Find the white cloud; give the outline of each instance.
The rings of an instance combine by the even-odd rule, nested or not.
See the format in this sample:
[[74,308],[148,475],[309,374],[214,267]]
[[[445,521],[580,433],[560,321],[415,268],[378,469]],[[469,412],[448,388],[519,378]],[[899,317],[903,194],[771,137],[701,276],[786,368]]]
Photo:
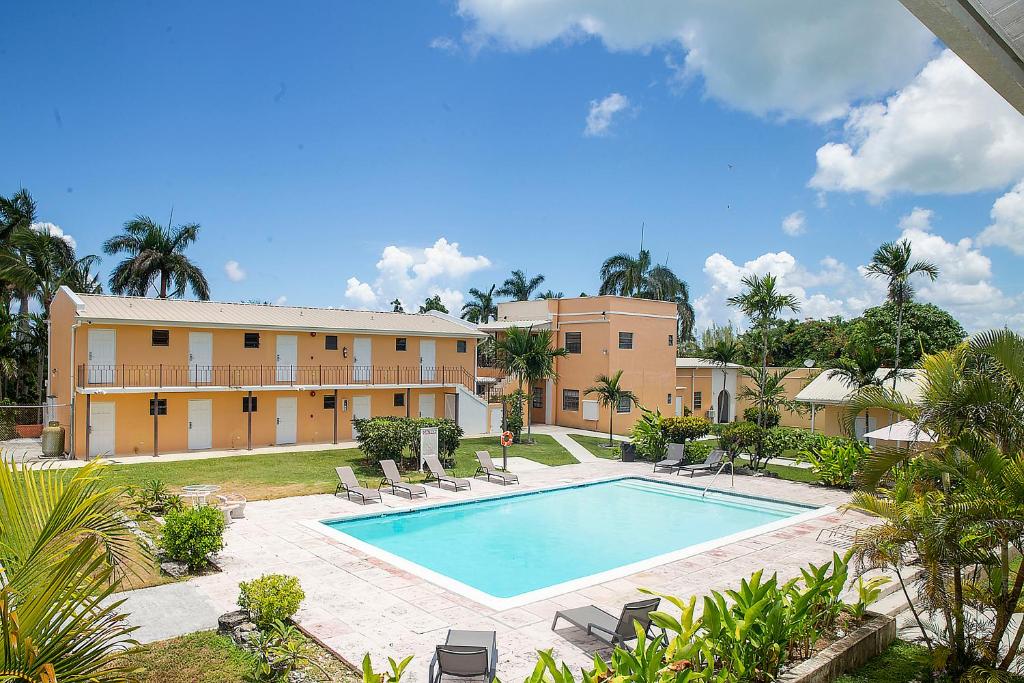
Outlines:
[[468,275],[491,266],[491,261],[483,255],[472,256],[463,254],[458,244],[441,237],[427,248],[403,247],[391,245],[385,247],[376,265],[377,275],[372,282],[361,280],[354,276],[347,279],[345,296],[360,307],[373,308],[385,306],[390,310],[390,302],[397,298],[401,301],[405,310],[413,313],[427,297],[438,295],[451,313],[457,314],[465,300],[464,293],[457,287]]
[[601,100],[591,100],[584,130],[584,136],[606,136],[610,131],[610,127],[617,113],[630,110],[630,103],[627,97],[618,93],[612,93]]
[[275,301],[275,305],[284,306],[287,302],[287,296],[281,295]]
[[224,265],[224,271],[229,280],[233,282],[240,282],[246,279],[247,275],[246,271],[241,267],[238,261],[234,260],[228,260]]
[[982,231],[977,240],[979,245],[994,245],[1007,247],[1019,255],[1024,255],[1024,181],[1022,181],[995,201],[991,210],[991,224]]
[[827,143],[817,150],[817,170],[810,182],[811,187],[831,191],[864,192],[878,198],[893,192],[930,193],[963,193],[1003,187],[1024,175],[1024,118],[951,51],[946,50],[926,65],[916,78],[884,102],[864,105],[853,110],[844,126],[844,141]]
[[597,37],[612,51],[681,50],[685,56],[681,69],[683,78],[700,76],[708,95],[733,107],[759,115],[808,118],[820,122],[844,115],[851,102],[881,96],[905,84],[935,51],[934,36],[900,5],[890,0],[858,0],[854,2],[810,2],[806,0],[711,2],[704,0],[548,0],[458,0],[459,14],[472,23],[470,38],[478,47],[490,45],[526,50],[559,41],[580,41]]
[[54,237],[61,239],[74,249],[78,247],[74,238],[64,232],[58,225],[48,222],[38,222],[31,224],[30,228],[38,232],[47,233]]
[[804,234],[806,230],[806,217],[804,211],[795,211],[784,218],[781,226],[784,233],[790,236],[798,236]]
[[456,40],[446,36],[438,36],[431,40],[428,47],[450,54],[455,54],[459,52],[460,46]]

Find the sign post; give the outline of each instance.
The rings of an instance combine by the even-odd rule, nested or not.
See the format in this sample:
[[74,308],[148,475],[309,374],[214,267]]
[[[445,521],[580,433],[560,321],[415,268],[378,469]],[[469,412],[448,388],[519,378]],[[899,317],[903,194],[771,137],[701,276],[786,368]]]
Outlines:
[[438,457],[438,427],[426,427],[420,429],[420,452],[419,469],[423,469],[424,458],[428,456]]
[[[507,416],[506,412],[507,404],[507,396],[502,396],[502,435],[507,429]],[[508,470],[507,457],[507,448],[502,442],[503,464],[503,468],[506,472]]]

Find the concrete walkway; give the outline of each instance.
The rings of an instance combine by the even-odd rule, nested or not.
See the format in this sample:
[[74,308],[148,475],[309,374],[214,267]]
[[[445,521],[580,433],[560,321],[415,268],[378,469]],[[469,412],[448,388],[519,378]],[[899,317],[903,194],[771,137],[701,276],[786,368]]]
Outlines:
[[601,460],[580,444],[570,438],[566,432],[551,432],[550,434],[555,441],[564,448],[581,463],[590,463],[601,462]]

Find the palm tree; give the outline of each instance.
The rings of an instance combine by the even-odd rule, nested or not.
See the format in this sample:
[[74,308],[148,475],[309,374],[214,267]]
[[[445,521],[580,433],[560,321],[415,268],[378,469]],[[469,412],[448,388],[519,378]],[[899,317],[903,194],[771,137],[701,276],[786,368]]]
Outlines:
[[695,315],[690,300],[688,285],[665,265],[652,265],[651,255],[648,250],[642,248],[636,257],[626,253],[619,253],[605,260],[600,271],[601,285],[598,294],[648,298],[663,301],[676,302],[679,321],[678,335],[680,339],[692,339]]
[[545,278],[543,275],[538,275],[528,280],[523,270],[514,270],[509,278],[506,279],[502,285],[496,292],[497,295],[508,297],[516,301],[526,301],[530,299],[534,291],[544,282]]
[[472,298],[463,305],[461,313],[462,318],[474,323],[482,324],[493,318],[497,318],[497,306],[494,301],[496,286],[492,284],[489,289],[485,292],[476,288],[469,288],[469,294]]
[[[20,385],[19,367],[24,356],[26,337],[19,324],[20,316],[16,317],[5,308],[0,308],[0,399],[5,397],[4,385],[10,381],[16,381],[16,387]],[[40,353],[40,359],[45,357]]]
[[447,314],[449,312],[442,302],[439,295],[434,295],[434,296],[426,298],[423,304],[419,308],[419,313],[426,313],[430,311],[436,311]]
[[[4,247],[5,251],[13,249],[12,241],[15,235],[30,232],[32,225],[36,223],[37,207],[32,195],[23,187],[11,197],[0,196],[0,244]],[[20,310],[23,316],[27,314],[29,295],[18,291],[21,301]],[[7,292],[11,285],[7,282],[4,288],[4,304],[8,301]]]
[[0,585],[0,635],[4,644],[0,651],[0,671],[5,679],[32,681],[102,681],[112,683],[134,680],[134,667],[123,660],[124,649],[137,645],[120,609],[124,601],[111,599],[120,584],[116,577],[128,566],[130,553],[137,543],[120,504],[122,489],[111,487],[98,462],[90,462],[67,477],[65,470],[28,468],[5,459],[0,465],[0,565],[3,569],[3,581]]
[[[847,350],[847,354],[835,362],[829,372],[858,394],[870,387],[880,387],[889,379],[897,376],[897,372],[894,368],[880,375],[879,371],[882,366],[882,361],[874,347],[868,344],[859,344]],[[864,433],[870,432],[869,419],[869,412],[867,408],[864,412]]]
[[392,306],[392,312],[401,313],[405,313],[404,308],[400,299],[396,298],[390,303]]
[[627,401],[632,405],[638,405],[637,400],[633,392],[623,388],[620,382],[623,371],[620,369],[610,376],[600,374],[595,379],[596,384],[586,389],[584,395],[596,395],[601,406],[609,408],[609,447],[613,447],[613,417],[623,399]]
[[[519,393],[522,394],[524,384],[531,386],[535,383],[557,378],[554,359],[568,355],[566,349],[555,345],[555,337],[551,330],[537,330],[514,326],[509,328],[501,338],[496,341],[496,353],[498,367],[517,379]],[[527,432],[529,441],[532,423],[527,409]]]
[[187,288],[191,289],[194,295],[201,300],[209,300],[210,295],[208,282],[200,267],[191,261],[184,252],[196,240],[200,225],[194,224],[162,227],[146,216],[138,216],[124,224],[122,233],[107,240],[103,246],[104,252],[111,255],[126,253],[128,257],[120,262],[114,269],[110,277],[110,288],[113,293],[145,296],[154,282],[158,282],[158,298],[183,297]]
[[871,262],[866,268],[866,272],[869,277],[883,278],[887,281],[888,300],[897,307],[897,318],[894,368],[899,371],[903,312],[905,302],[913,300],[915,291],[911,279],[915,274],[921,274],[933,281],[939,276],[939,269],[935,264],[925,261],[916,261],[912,263],[912,247],[910,241],[905,239],[897,243],[891,242],[883,243],[875,252]]
[[556,292],[550,289],[547,290],[537,295],[537,299],[559,299],[564,298],[564,292]]
[[[700,349],[700,357],[712,363],[720,368],[723,374],[723,391],[726,385],[728,376],[728,366],[737,364],[742,357],[743,349],[736,339],[723,337],[709,346]],[[719,421],[721,421],[721,412],[719,408]]]
[[[758,413],[758,428],[763,427],[765,417],[770,414],[779,414],[783,409],[793,412],[803,411],[802,405],[789,398],[785,383],[792,370],[768,371],[766,367],[752,369],[743,367],[739,373],[753,381],[750,385],[745,385],[738,391],[738,398],[751,402],[756,406]],[[751,460],[752,469],[758,469],[763,450],[764,429],[758,429],[756,453]],[[767,466],[767,460],[763,463]]]
[[15,231],[10,240],[11,249],[0,251],[0,279],[9,282],[18,293],[21,300],[19,313],[24,316],[28,314],[29,299],[34,298],[42,307],[44,314],[48,315],[51,302],[61,286],[67,286],[76,292],[91,291],[99,285],[92,270],[100,259],[94,255],[77,258],[73,248],[63,239],[44,231],[28,229]]

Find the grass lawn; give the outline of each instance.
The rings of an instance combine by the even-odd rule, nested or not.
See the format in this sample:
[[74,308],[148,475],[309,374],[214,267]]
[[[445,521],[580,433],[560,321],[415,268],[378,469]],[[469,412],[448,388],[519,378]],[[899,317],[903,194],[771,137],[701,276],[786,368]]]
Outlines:
[[568,437],[575,441],[584,447],[594,455],[601,458],[618,460],[620,456],[617,442],[615,448],[608,448],[608,439],[605,437],[599,437],[577,434],[569,434]]
[[897,640],[884,652],[869,661],[862,667],[837,679],[837,683],[888,683],[896,681],[913,681],[924,680],[925,666],[927,659],[927,651],[925,647]]
[[[367,481],[369,486],[377,487],[381,471],[376,465],[367,465],[360,450],[352,448],[323,451],[231,456],[209,459],[109,466],[107,473],[117,484],[138,487],[153,479],[160,479],[172,490],[188,484],[204,483],[221,485],[222,490],[243,494],[249,500],[271,499],[291,496],[334,492],[337,485],[336,466],[351,465],[359,478]],[[548,465],[572,464],[578,462],[549,435],[534,435],[534,445],[515,444],[507,450],[510,457],[522,457]],[[463,439],[456,453],[455,475],[471,476],[477,468],[475,450],[488,450],[497,464],[502,452],[497,436]],[[413,472],[411,480],[423,479],[422,475]]]
[[[769,463],[766,469],[770,472],[778,474],[779,478],[791,481],[807,483],[818,483],[818,476],[811,470],[807,468],[792,467],[792,466]],[[746,458],[737,457],[737,465],[746,464],[749,462]]]

